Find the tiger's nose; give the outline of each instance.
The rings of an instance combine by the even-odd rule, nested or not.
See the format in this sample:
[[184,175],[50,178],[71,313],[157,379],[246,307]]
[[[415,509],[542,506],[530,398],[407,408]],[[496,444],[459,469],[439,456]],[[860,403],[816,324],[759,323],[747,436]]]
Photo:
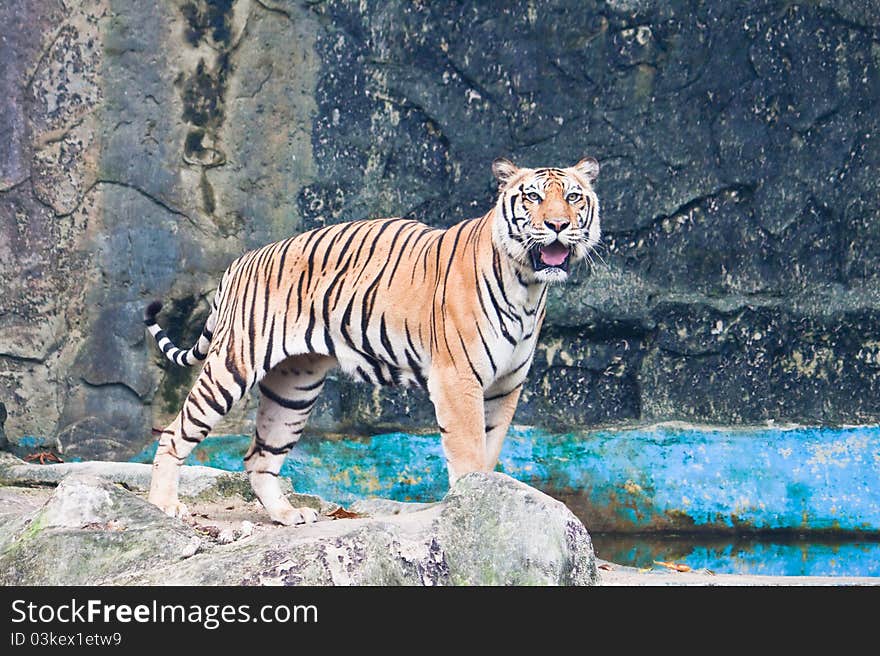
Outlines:
[[553,229],[556,233],[560,233],[563,229],[569,225],[569,221],[564,218],[555,218],[551,219],[546,219],[545,224]]

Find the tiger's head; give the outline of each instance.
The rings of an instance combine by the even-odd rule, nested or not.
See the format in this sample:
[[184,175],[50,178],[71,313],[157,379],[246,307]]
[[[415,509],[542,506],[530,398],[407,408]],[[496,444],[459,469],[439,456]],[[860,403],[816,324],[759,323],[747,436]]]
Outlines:
[[500,185],[493,226],[494,239],[522,269],[534,279],[543,282],[557,282],[567,280],[571,264],[585,258],[598,244],[600,237],[599,203],[591,184],[599,173],[599,163],[588,156],[569,168],[519,168],[510,161],[502,158],[494,161],[492,167],[493,173]]

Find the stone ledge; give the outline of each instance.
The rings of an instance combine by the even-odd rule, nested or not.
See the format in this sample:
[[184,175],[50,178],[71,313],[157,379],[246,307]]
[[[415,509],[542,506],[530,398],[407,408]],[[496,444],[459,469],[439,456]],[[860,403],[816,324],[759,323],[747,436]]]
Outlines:
[[[219,496],[223,489],[209,483],[229,474],[203,467],[183,467],[182,476],[199,499],[192,508],[194,520],[187,522],[167,517],[136,493],[116,483],[119,478],[129,488],[145,489],[149,467],[96,462],[43,466],[18,464],[5,457],[0,462],[1,493],[9,505],[0,534],[0,585],[43,585],[145,584],[160,585],[591,585],[597,582],[596,562],[590,538],[582,523],[560,502],[508,476],[499,473],[466,475],[437,504],[384,504],[373,500],[360,510],[373,516],[331,520],[326,512],[318,523],[299,527],[257,526],[246,520],[222,531],[195,520],[213,521],[217,508],[234,509],[241,498]],[[44,499],[32,499],[37,484]],[[213,490],[211,503],[204,502],[206,490]],[[30,497],[14,504],[14,497],[27,493]],[[318,505],[328,511],[334,505],[318,500]]]

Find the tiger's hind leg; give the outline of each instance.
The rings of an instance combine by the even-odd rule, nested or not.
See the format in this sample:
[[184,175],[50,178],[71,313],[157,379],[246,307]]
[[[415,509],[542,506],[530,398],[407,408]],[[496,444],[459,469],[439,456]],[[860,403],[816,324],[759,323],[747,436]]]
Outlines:
[[242,396],[244,391],[218,356],[208,358],[193,387],[188,394],[178,415],[161,433],[154,460],[149,496],[149,501],[171,516],[183,517],[187,515],[187,507],[178,500],[179,470],[189,453],[205,438],[212,428],[232,407]]
[[285,525],[315,522],[318,514],[311,508],[294,508],[282,492],[278,480],[279,473],[287,455],[300,438],[310,413],[322,389],[327,372],[337,364],[335,358],[318,355],[299,355],[288,358],[275,367],[264,377],[259,386],[261,393],[254,438],[244,459],[246,468],[253,490],[271,518],[275,521]]

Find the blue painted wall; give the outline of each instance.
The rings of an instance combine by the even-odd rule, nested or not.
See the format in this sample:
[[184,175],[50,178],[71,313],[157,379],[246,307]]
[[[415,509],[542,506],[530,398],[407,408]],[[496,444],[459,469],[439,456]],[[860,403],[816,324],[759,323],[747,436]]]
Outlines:
[[592,537],[597,556],[612,562],[642,568],[665,570],[655,561],[672,562],[688,565],[694,570],[707,569],[716,573],[785,576],[880,576],[880,541],[859,539],[819,539],[808,533],[799,539],[771,534],[743,538],[739,536],[708,536],[696,533],[678,537],[629,533],[607,534],[593,533]]
[[[512,428],[506,441],[498,469],[564,500],[592,531],[740,531],[781,529],[837,532],[880,533],[880,427],[728,430],[684,428],[659,426],[618,431],[596,431],[556,435],[532,428]],[[313,493],[344,504],[363,497],[379,496],[408,501],[439,500],[448,488],[439,436],[395,433],[365,438],[304,438],[287,459],[282,474],[291,478],[297,491]],[[211,437],[192,454],[189,461],[239,471],[250,438],[243,436]],[[136,458],[139,462],[151,460],[152,447]]]

